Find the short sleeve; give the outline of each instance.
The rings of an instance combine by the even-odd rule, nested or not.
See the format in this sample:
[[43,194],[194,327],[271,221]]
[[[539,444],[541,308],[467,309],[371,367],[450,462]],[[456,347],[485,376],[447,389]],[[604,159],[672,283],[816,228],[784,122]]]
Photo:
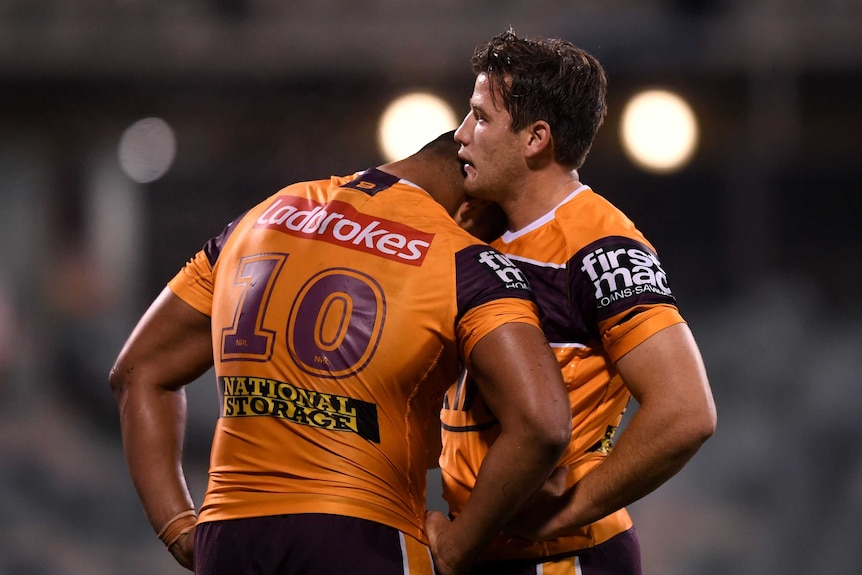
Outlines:
[[497,327],[510,322],[521,322],[539,326],[538,311],[532,291],[524,274],[511,260],[495,249],[485,244],[475,244],[456,252],[456,285],[458,310],[456,328],[462,358],[468,362],[474,345],[483,337]]
[[213,294],[214,290],[213,271],[205,250],[200,250],[168,283],[168,287],[181,299],[205,315],[212,317]]
[[601,323],[603,345],[611,360],[615,362],[648,338],[666,327],[685,321],[675,306],[660,304],[661,305],[644,306],[630,310],[617,317],[613,317]]
[[507,298],[503,299],[497,299],[472,309],[462,318],[457,327],[460,355],[469,366],[472,351],[477,342],[496,328],[508,323],[527,323],[540,329],[537,307],[532,301],[522,299]]

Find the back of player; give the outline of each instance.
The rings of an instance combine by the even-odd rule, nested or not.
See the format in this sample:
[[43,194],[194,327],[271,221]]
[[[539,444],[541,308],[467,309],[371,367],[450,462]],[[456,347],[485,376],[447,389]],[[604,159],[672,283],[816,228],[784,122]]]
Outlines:
[[[291,185],[250,210],[209,243],[169,284],[176,295],[212,318],[213,349],[220,410],[212,448],[209,481],[196,535],[195,555],[198,573],[242,572],[240,554],[223,545],[210,544],[228,531],[237,548],[257,544],[256,559],[283,573],[320,572],[431,573],[431,560],[424,545],[425,483],[428,455],[427,432],[436,430],[441,395],[476,341],[502,323],[532,312],[529,292],[504,280],[487,264],[489,249],[457,226],[443,207],[417,187],[376,169],[359,176]],[[394,544],[378,530],[400,532],[400,555],[385,550]],[[289,556],[290,568],[273,567]],[[394,557],[403,557],[404,565],[389,565]]]

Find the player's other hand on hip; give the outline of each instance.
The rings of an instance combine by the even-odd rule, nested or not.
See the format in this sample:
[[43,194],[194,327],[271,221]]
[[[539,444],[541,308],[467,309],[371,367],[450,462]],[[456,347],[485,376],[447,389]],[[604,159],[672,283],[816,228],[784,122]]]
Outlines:
[[457,547],[451,536],[451,522],[445,514],[439,511],[427,511],[425,524],[429,539],[430,548],[434,561],[437,575],[462,575],[467,570],[460,564],[461,560],[457,556]]
[[528,542],[536,542],[548,540],[563,535],[558,530],[566,524],[561,524],[562,518],[560,511],[564,509],[570,486],[567,484],[568,466],[560,466],[555,469],[549,478],[515,518],[504,528],[504,534]]
[[194,571],[194,543],[195,529],[194,527],[187,533],[180,536],[178,540],[169,547],[170,552],[180,565],[191,571]]

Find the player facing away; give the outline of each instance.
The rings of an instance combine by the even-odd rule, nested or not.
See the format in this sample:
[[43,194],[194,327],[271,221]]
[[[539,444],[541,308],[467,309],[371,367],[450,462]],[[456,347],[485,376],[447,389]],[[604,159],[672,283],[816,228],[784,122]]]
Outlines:
[[[516,270],[496,251],[461,229],[451,217],[464,200],[463,174],[451,132],[405,159],[352,175],[290,185],[247,211],[211,240],[175,276],[142,317],[118,356],[109,379],[119,405],[123,441],[130,473],[150,523],[179,563],[201,575],[342,573],[431,575],[435,559],[440,574],[461,573],[550,475],[571,434],[565,388],[554,357],[538,324],[536,305],[526,283],[510,281]],[[428,460],[439,452],[439,412],[444,391],[465,364],[500,420],[501,435],[486,457],[470,501],[430,545],[425,526],[425,488]],[[195,509],[181,465],[186,412],[184,387],[214,366],[218,408],[206,492],[199,510]]]
[[[470,196],[497,202],[508,217],[508,230],[491,244],[522,270],[538,301],[542,328],[550,343],[567,386],[571,411],[572,439],[551,482],[490,547],[472,573],[519,574],[640,575],[642,562],[636,532],[625,506],[645,496],[679,471],[714,431],[717,415],[699,350],[677,306],[666,273],[653,246],[619,209],[579,180],[579,172],[606,113],[606,76],[597,59],[568,42],[556,39],[522,40],[511,30],[478,46],[471,60],[476,79],[469,112],[455,133],[466,165],[465,189]],[[466,507],[485,453],[493,449],[501,429],[497,410],[468,376],[448,391],[442,414],[443,452],[440,460],[446,499],[455,518]],[[621,435],[615,434],[632,395],[640,406]],[[446,518],[436,514],[428,520],[430,527],[445,526]]]

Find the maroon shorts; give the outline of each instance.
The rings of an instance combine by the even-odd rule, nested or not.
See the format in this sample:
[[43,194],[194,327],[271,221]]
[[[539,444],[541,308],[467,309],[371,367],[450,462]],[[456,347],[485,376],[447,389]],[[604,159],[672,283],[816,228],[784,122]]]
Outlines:
[[200,523],[195,530],[195,575],[304,575],[316,573],[324,574],[365,575],[433,575],[432,560],[427,546],[391,527],[363,519],[327,514],[294,514]]
[[470,575],[642,575],[640,549],[638,538],[634,527],[613,537],[607,541],[596,546],[565,555],[544,558],[540,564],[533,561],[513,561],[485,562],[470,569]]

